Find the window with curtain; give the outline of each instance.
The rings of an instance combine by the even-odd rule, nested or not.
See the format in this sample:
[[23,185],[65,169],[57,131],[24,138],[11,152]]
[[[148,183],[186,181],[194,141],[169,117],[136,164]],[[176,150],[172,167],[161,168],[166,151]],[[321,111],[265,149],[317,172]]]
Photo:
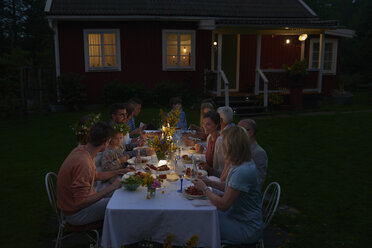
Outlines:
[[195,49],[194,45],[195,37],[195,31],[173,30],[163,30],[163,70],[194,70],[195,58]]
[[118,70],[120,70],[121,66],[120,55],[120,35],[118,29],[102,30],[88,30],[84,30],[85,61],[85,65],[86,71]]
[[[323,67],[324,73],[334,74],[336,73],[337,59],[337,40],[335,39],[325,39],[324,56],[324,65]],[[319,66],[319,39],[311,39],[310,42],[309,67],[312,69],[317,69]]]

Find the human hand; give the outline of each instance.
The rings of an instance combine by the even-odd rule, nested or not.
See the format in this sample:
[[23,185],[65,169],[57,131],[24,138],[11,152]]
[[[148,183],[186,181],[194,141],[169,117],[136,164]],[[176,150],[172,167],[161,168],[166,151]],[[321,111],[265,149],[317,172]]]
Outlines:
[[124,170],[126,171],[123,173],[133,172],[137,171],[136,170],[134,167],[130,166],[126,167]]
[[208,166],[206,162],[199,162],[197,165],[199,169],[206,170],[207,172]]
[[119,158],[120,163],[128,162],[126,161],[130,158],[128,154],[124,155]]
[[204,151],[204,147],[203,146],[199,144],[195,144],[195,151],[198,153],[202,153]]
[[197,178],[192,181],[192,182],[198,190],[204,191],[204,190],[206,186],[207,185],[203,182],[204,181],[198,178]]

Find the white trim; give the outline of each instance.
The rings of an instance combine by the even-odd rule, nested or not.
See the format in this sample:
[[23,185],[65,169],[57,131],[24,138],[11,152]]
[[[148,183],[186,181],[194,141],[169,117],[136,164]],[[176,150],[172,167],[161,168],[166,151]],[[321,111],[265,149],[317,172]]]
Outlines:
[[236,91],[238,92],[239,91],[239,87],[240,79],[239,81],[240,69],[240,34],[238,34],[237,37],[237,55],[236,72],[236,85],[235,89],[231,89],[230,91]]
[[317,16],[315,12],[304,2],[302,0],[298,0],[298,1],[311,15],[316,16]]
[[257,38],[256,43],[257,43],[256,52],[256,62],[255,79],[255,95],[258,95],[259,93],[259,77],[258,70],[260,69],[261,55],[261,44],[262,36],[261,34],[257,34]]
[[56,77],[59,77],[60,75],[60,62],[59,45],[59,39],[58,30],[58,26],[56,22],[57,21],[48,20],[48,23],[51,29],[53,30],[54,34],[53,36],[54,40],[54,45],[55,59],[56,73]]
[[[121,51],[120,47],[121,43],[120,36],[120,29],[85,29],[83,30],[84,50],[85,72],[89,72],[110,71],[121,71]],[[102,67],[90,67],[89,62],[89,53],[88,34],[90,34],[91,33],[98,33],[102,35],[102,34],[107,33],[115,33],[116,51],[116,66],[112,66],[108,67],[104,66],[104,53],[102,50]],[[101,45],[101,49],[103,49],[102,43]],[[101,39],[101,44],[103,41],[103,39]]]
[[221,96],[221,79],[222,61],[222,49],[223,49],[222,45],[223,41],[222,34],[220,33],[218,33],[218,54],[217,71],[217,96]]
[[[196,50],[195,39],[196,33],[195,35],[195,30],[179,30],[163,29],[162,32],[162,70],[165,71],[195,71],[195,62]],[[170,34],[169,33],[177,34],[178,39],[177,44],[178,55],[177,60],[178,61],[177,66],[167,66],[166,63],[166,34]],[[185,66],[180,66],[180,56],[181,58],[180,49],[180,41],[179,39],[181,34],[190,34],[191,36],[191,65],[187,67]]]
[[214,59],[215,61],[215,49],[213,43],[215,40],[215,31],[212,31],[211,34],[212,35],[211,42],[212,42],[211,47],[211,69],[212,71],[216,69],[214,68],[215,66]]
[[46,3],[44,10],[44,12],[50,12],[51,7],[52,3],[52,0],[47,0]]
[[[332,49],[332,55],[333,55],[332,59],[332,63],[331,70],[323,70],[323,73],[326,74],[331,75],[335,75],[337,71],[337,58],[338,40],[336,39],[327,39],[326,37],[325,41],[325,45],[327,43],[331,43],[333,44]],[[319,43],[319,38],[311,38],[310,41],[309,56],[308,67],[310,70],[316,69],[317,68],[312,68],[313,56],[313,44],[315,43]],[[318,65],[319,67],[319,63],[318,61]]]
[[[191,21],[210,20],[214,20],[217,18],[216,17],[194,16],[193,17],[187,16],[178,16],[174,17],[164,16],[149,16],[135,15],[131,16],[131,15],[127,16],[121,15],[86,15],[88,16],[82,15],[68,15],[70,16],[62,15],[47,15],[46,18],[49,19],[70,20],[127,20],[131,21],[140,20],[154,20],[152,21],[161,20],[186,21]],[[235,19],[233,18],[223,18],[226,19]]]
[[352,38],[356,37],[356,32],[355,30],[347,29],[337,29],[333,30],[326,30],[325,33],[327,35],[331,35],[341,37],[348,38]]
[[305,41],[301,41],[301,58],[300,59],[301,61],[304,60],[305,56]]

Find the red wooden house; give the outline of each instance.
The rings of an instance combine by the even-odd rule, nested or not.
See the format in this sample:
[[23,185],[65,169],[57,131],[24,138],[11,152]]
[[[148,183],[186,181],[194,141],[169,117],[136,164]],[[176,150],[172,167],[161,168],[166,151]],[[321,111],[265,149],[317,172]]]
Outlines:
[[301,0],[178,0],[76,0],[72,1],[60,0],[48,0],[45,9],[46,16],[55,32],[55,52],[57,76],[66,73],[73,72],[84,75],[89,102],[98,102],[101,98],[104,84],[115,80],[126,83],[143,83],[150,88],[160,81],[168,81],[178,84],[188,78],[191,88],[196,90],[203,87],[202,76],[205,69],[217,71],[217,83],[214,88],[217,95],[221,95],[227,82],[229,94],[255,94],[271,92],[285,93],[289,91],[282,64],[290,65],[297,60],[306,59],[309,73],[305,82],[304,92],[310,92],[319,94],[328,93],[337,86],[340,37],[353,37],[352,33],[338,29],[338,21],[323,21]]

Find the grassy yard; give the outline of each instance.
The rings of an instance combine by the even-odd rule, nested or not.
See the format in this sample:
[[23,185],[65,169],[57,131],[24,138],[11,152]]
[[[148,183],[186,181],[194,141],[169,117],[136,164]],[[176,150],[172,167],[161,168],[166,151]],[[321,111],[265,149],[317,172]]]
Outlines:
[[[267,151],[269,158],[269,168],[267,181],[278,181],[282,187],[281,204],[289,205],[299,210],[297,215],[277,214],[273,222],[290,235],[283,247],[369,247],[372,242],[370,236],[372,219],[370,210],[372,206],[371,184],[372,162],[371,146],[372,134],[372,113],[353,113],[322,116],[298,116],[261,119],[257,120],[259,126],[258,141]],[[55,238],[56,233],[50,231],[49,220],[52,215],[45,191],[44,178],[47,171],[57,171],[66,156],[76,145],[70,126],[84,114],[76,113],[61,113],[0,121],[1,152],[0,179],[1,205],[0,226],[0,247],[39,247],[42,240]],[[157,109],[144,109],[137,121],[156,122]],[[186,111],[189,123],[198,123],[198,111]],[[106,110],[98,111],[104,113],[104,119],[108,118]]]

